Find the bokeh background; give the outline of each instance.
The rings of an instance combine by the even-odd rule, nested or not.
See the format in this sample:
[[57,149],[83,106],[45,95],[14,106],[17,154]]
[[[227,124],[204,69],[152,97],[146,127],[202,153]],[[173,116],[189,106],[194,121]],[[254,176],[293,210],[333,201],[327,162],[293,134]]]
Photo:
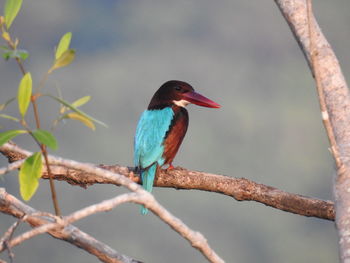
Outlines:
[[[69,67],[56,71],[49,79],[45,91],[53,93],[59,88],[65,99],[71,102],[85,95],[92,95],[92,101],[83,106],[83,110],[108,124],[108,128],[100,127],[94,132],[74,121],[69,121],[55,129],[60,148],[54,154],[85,162],[111,164],[132,165],[132,142],[137,120],[157,88],[168,79],[184,80],[192,84],[196,90],[221,104],[222,108],[218,110],[189,106],[190,128],[174,164],[185,168],[246,178],[291,192],[326,199],[332,199],[332,184],[334,177],[334,167],[321,121],[315,86],[304,58],[288,27],[272,0],[248,1],[215,1],[201,0],[155,1],[79,0],[64,1],[54,0],[24,1],[23,7],[11,30],[21,41],[20,46],[31,53],[24,67],[32,73],[36,86],[52,63],[55,46],[62,35],[69,31],[73,32],[72,47],[77,50],[76,60]],[[226,262],[338,262],[336,229],[332,222],[290,214],[253,202],[238,202],[227,196],[205,192],[155,188],[154,194],[160,202],[192,228],[201,232],[207,237],[209,243]],[[137,205],[127,203],[108,213],[92,216],[77,223],[78,227],[126,255],[148,262],[205,262],[204,257],[154,215],[141,216]],[[346,77],[350,74],[349,52],[350,40],[350,0],[319,0],[314,2],[315,13],[322,29],[335,50]],[[42,235],[15,248],[15,262],[97,262],[95,258],[84,251],[48,236]],[[64,214],[122,193],[123,189],[104,185],[92,186],[85,190],[60,181],[57,185],[59,201]],[[15,95],[21,75],[15,62],[0,60],[0,103]],[[38,192],[28,204],[38,209],[52,211],[48,182],[42,181]],[[39,105],[44,126],[49,128],[58,111],[57,102],[44,98]],[[0,178],[0,186],[19,197],[17,173],[13,173]],[[13,223],[13,218],[0,214],[0,236]],[[35,146],[27,137],[19,137],[16,142],[30,150],[35,150]],[[1,119],[0,124],[8,128],[16,128],[11,122]],[[16,115],[17,107],[13,104],[5,113]],[[6,159],[0,156],[0,166],[6,165]],[[5,253],[0,258],[8,260]]]

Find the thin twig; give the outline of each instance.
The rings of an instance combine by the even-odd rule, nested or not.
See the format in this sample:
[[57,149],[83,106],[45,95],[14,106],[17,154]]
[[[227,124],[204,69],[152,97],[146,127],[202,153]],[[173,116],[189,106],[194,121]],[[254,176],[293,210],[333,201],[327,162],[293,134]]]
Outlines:
[[13,263],[14,256],[14,252],[13,254],[11,247],[8,245],[8,241],[5,241],[4,244],[5,249],[8,251],[9,259],[10,259],[10,263]]
[[44,157],[45,163],[49,177],[49,180],[51,192],[51,196],[53,201],[55,212],[56,215],[59,216],[61,215],[61,212],[59,207],[58,202],[56,191],[54,183],[53,174],[52,176],[51,168],[49,163],[47,150],[45,145],[41,145],[41,149]]
[[[52,175],[50,166],[48,160],[48,154],[47,149],[45,145],[39,143],[40,148],[44,158],[45,164],[49,177],[49,183],[51,191],[51,197],[53,202],[55,213],[58,216],[62,215],[59,206],[53,177]],[[35,119],[37,129],[40,129],[41,127],[37,102],[37,96],[32,96],[31,102],[32,102]]]
[[16,58],[17,64],[18,64],[22,74],[25,75],[26,74],[23,64],[19,58]]
[[334,133],[333,128],[330,122],[329,115],[326,103],[323,89],[319,70],[318,53],[316,45],[316,35],[314,22],[314,18],[312,8],[312,0],[307,0],[307,8],[308,28],[310,40],[310,48],[309,46],[311,57],[311,64],[313,69],[319,101],[323,123],[328,136],[329,141],[331,148],[330,148],[336,163],[338,170],[342,165],[338,148]]
[[12,247],[10,243],[15,230],[17,230],[16,229],[21,221],[21,219],[19,219],[8,229],[0,240],[0,248],[1,246],[8,251],[8,254],[10,259],[10,263],[12,263],[14,258],[14,255],[11,248],[13,248]]
[[9,164],[7,167],[4,167],[0,168],[0,175],[3,175],[11,171],[19,169],[25,160],[26,159],[21,159],[17,161]]
[[[142,263],[118,252],[112,248],[94,238],[86,233],[71,225],[69,225],[64,228],[59,229],[55,229],[48,231],[49,234],[58,239],[68,242],[94,255],[103,262],[110,263]],[[40,212],[25,204],[10,194],[6,193],[5,189],[0,188],[0,211],[18,218],[22,218],[33,227],[38,227],[53,222],[53,218],[57,219],[54,215]]]
[[[142,195],[134,193],[127,193],[116,197],[112,199],[106,200],[98,204],[95,204],[79,210],[69,215],[62,218],[55,216],[56,222],[45,224],[23,233],[10,241],[9,243],[10,247],[16,246],[36,236],[50,231],[51,230],[64,227],[77,221],[81,219],[96,213],[109,211],[119,205],[123,203],[130,202],[134,202],[142,204],[147,203],[142,199]],[[0,253],[3,248],[0,239]],[[34,216],[33,214],[29,216]],[[34,215],[37,217],[38,215]]]

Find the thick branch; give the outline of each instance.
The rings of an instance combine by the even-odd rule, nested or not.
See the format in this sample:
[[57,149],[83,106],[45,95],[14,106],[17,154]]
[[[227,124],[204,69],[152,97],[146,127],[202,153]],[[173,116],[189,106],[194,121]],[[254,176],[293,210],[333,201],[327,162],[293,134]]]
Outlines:
[[[155,200],[152,194],[148,192],[128,178],[118,173],[108,171],[108,170],[100,168],[90,164],[82,163],[53,156],[49,156],[49,162],[53,165],[57,165],[86,172],[88,174],[93,174],[97,176],[101,179],[113,182],[113,184],[122,185],[132,191],[141,194],[143,201],[141,203],[148,208],[156,215],[177,232],[191,243],[191,245],[197,249],[211,262],[216,263],[220,263],[224,262],[210,247],[207,241],[202,234],[191,229],[179,219],[170,213]],[[17,146],[7,143],[0,147],[0,151],[4,151],[9,150],[13,152],[17,152],[22,155],[30,156],[32,153],[22,149]]]
[[[275,0],[283,15],[287,21],[307,60],[312,69],[317,69],[317,87],[319,94],[322,111],[322,117],[330,142],[332,151],[337,167],[337,177],[334,189],[336,201],[336,220],[339,236],[340,252],[342,261],[346,262],[350,260],[350,215],[348,211],[350,204],[350,124],[350,94],[338,61],[330,45],[321,31],[313,15],[310,15],[311,26],[309,24],[306,0]],[[312,33],[312,48],[310,45],[310,30]],[[328,126],[327,122],[331,123]]]
[[[334,210],[332,201],[325,201],[300,195],[285,192],[275,188],[261,184],[242,178],[237,178],[221,175],[212,174],[187,170],[179,167],[167,172],[163,170],[155,181],[155,186],[162,187],[170,187],[178,189],[191,189],[209,191],[224,194],[232,197],[239,201],[255,201],[285,211],[305,216],[316,217],[329,220],[334,220]],[[85,187],[94,184],[117,184],[112,180],[104,178],[94,175],[60,166],[52,166],[52,172],[56,180],[64,180],[71,184]],[[100,167],[108,170],[128,177],[134,181],[139,183],[139,176],[134,176],[131,172],[131,168],[114,165],[112,166],[100,165]],[[0,151],[6,156],[10,156],[9,161],[19,161],[24,157],[23,153],[14,151],[1,146]],[[44,173],[43,178],[48,179],[48,175]]]
[[[350,121],[350,94],[338,61],[330,45],[321,31],[314,17],[312,16],[313,25],[315,36],[314,43],[317,62],[319,70],[320,84],[322,87],[324,98],[329,116],[323,116],[323,118],[329,118],[333,127],[336,138],[336,142],[339,148],[340,152],[341,163],[347,166],[350,166],[350,129],[349,125]],[[312,65],[308,19],[306,1],[304,0],[275,0],[283,15],[287,21],[309,64]]]
[[[54,229],[47,232],[54,237],[65,241],[85,250],[94,255],[103,262],[114,263],[134,263],[141,262],[121,254],[105,244],[97,240],[73,226],[70,225],[62,229]],[[13,216],[17,218],[21,218],[26,215],[36,214],[40,214],[40,212],[23,203],[13,196],[5,192],[3,188],[0,188],[0,211]],[[32,227],[40,226],[54,221],[49,217],[39,216],[28,216],[26,220]]]

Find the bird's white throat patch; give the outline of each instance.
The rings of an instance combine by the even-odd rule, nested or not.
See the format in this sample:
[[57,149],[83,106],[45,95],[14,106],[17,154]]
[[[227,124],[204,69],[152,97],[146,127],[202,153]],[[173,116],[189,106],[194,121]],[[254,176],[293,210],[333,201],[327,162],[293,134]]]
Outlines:
[[174,104],[181,107],[185,107],[189,104],[191,103],[186,100],[177,100],[179,101],[173,100]]

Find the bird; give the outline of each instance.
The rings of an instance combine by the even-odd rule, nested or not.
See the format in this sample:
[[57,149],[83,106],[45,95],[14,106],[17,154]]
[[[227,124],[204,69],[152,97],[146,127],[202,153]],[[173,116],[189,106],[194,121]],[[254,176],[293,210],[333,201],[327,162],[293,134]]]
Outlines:
[[[168,165],[168,170],[173,169],[173,161],[185,136],[189,122],[188,111],[184,108],[190,103],[209,108],[219,108],[222,106],[194,91],[194,88],[189,84],[183,81],[175,80],[171,80],[164,83],[154,94],[147,108],[141,115],[137,125],[134,140],[134,165],[136,169],[140,174],[143,188],[148,192],[152,191],[155,176],[159,173],[162,167]],[[141,206],[141,214],[146,215],[148,211],[147,207]]]

